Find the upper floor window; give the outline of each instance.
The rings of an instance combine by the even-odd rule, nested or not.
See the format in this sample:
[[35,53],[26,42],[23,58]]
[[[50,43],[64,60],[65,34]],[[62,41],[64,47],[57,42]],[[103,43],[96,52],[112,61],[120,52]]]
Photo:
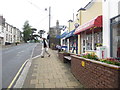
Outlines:
[[4,34],[4,27],[2,25],[2,31]]
[[11,28],[11,34],[12,32],[12,26]]
[[8,31],[8,24],[6,24],[6,31]]
[[8,39],[8,34],[6,34],[6,42]]

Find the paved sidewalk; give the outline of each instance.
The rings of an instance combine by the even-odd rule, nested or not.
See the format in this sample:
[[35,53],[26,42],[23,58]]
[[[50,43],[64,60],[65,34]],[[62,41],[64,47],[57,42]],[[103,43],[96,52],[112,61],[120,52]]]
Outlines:
[[23,88],[83,88],[83,87],[75,78],[72,74],[70,70],[70,66],[69,63],[64,63],[59,60],[57,56],[57,52],[52,50],[49,50],[50,54],[51,52],[51,57],[44,56],[46,57],[44,58],[39,58],[41,57],[32,60],[32,64],[27,75],[26,79],[24,83]]

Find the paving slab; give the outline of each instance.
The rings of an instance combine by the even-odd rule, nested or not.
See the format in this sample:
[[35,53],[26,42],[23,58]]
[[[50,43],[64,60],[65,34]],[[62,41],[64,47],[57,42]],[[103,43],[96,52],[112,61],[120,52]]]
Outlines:
[[32,63],[27,75],[26,79],[23,85],[23,88],[83,88],[83,85],[75,78],[71,72],[70,65],[70,63],[65,63],[61,62],[61,59],[60,61],[57,55],[57,51],[56,51],[49,49],[49,53],[52,55],[49,57],[48,58],[46,54],[44,58],[38,57],[32,60]]

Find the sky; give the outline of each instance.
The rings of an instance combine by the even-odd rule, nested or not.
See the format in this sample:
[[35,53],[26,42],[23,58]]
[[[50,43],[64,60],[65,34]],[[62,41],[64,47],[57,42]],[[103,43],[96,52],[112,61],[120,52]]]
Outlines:
[[[49,5],[51,8],[51,27],[56,25],[56,21],[59,20],[59,24],[62,25],[68,25],[68,20],[73,19],[73,12],[75,17],[77,12],[80,8],[85,6],[90,0],[0,0],[0,15],[4,15],[3,16],[6,20],[6,22],[18,28],[22,31],[23,26],[25,21],[28,20],[30,25],[38,30],[46,30],[44,31],[48,32],[49,26]],[[47,11],[44,9],[47,8]]]

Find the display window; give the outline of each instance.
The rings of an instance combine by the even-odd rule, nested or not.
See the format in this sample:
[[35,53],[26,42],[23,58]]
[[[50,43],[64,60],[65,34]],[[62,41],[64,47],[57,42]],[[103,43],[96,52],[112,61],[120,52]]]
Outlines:
[[94,50],[96,50],[96,48],[102,46],[103,40],[102,36],[103,37],[102,31],[94,33]]
[[86,37],[86,50],[92,50],[92,34],[87,34]]
[[[94,30],[90,32],[91,31],[87,32],[89,31],[81,32],[81,52],[84,53],[87,51],[94,50],[96,50],[96,47],[102,46],[103,41],[102,34],[102,28],[98,28],[94,29]],[[97,29],[97,30],[96,31],[96,29]]]
[[[76,53],[77,53],[77,38],[75,37],[71,37],[69,40],[70,45],[69,43],[69,49],[71,53]],[[76,52],[75,52],[75,51],[76,51]]]
[[110,34],[111,38],[110,37],[111,46],[110,44],[111,50],[111,57],[119,57],[120,59],[120,15],[117,16],[111,19],[111,26],[110,24],[111,28],[111,36]]
[[113,39],[112,44],[112,51],[113,57],[120,57],[120,24],[116,24],[118,25],[113,25],[112,30],[113,30],[112,37],[112,41]]

